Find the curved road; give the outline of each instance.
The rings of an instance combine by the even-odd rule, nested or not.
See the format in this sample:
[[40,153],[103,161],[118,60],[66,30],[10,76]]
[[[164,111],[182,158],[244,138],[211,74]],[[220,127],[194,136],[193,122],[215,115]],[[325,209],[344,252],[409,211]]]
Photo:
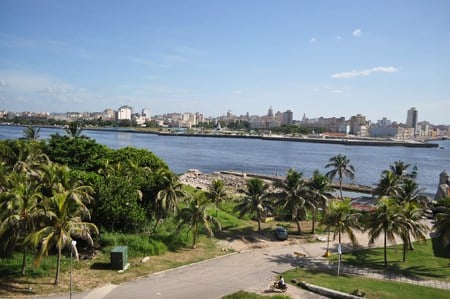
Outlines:
[[[176,299],[219,298],[240,290],[252,291],[261,293],[268,289],[278,274],[288,270],[296,266],[296,261],[295,251],[303,252],[312,257],[322,256],[326,249],[326,242],[320,242],[300,245],[284,245],[244,251],[190,265],[185,266],[154,274],[118,285],[109,285],[83,293],[73,294],[72,299],[94,299],[153,298]],[[290,295],[295,297],[298,291],[293,288],[289,288]],[[68,295],[51,297],[55,299],[68,298]],[[311,295],[310,299],[323,297]]]

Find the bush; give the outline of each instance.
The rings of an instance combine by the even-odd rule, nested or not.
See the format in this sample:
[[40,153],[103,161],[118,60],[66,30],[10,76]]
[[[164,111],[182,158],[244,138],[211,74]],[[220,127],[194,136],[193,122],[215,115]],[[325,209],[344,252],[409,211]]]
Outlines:
[[144,235],[134,235],[118,233],[105,233],[100,235],[99,243],[103,248],[101,249],[105,252],[109,252],[114,246],[128,246],[128,253],[129,257],[139,257],[153,255],[159,255],[163,254],[167,252],[168,248],[162,241],[153,239],[148,236]]

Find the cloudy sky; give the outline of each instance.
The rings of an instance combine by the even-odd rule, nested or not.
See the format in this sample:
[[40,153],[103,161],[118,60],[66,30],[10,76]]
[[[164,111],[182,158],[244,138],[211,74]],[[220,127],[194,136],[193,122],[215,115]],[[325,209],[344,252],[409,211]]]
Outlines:
[[335,1],[267,0],[192,0],[128,1],[0,0],[0,110],[60,112],[73,111],[102,111],[107,108],[117,109],[120,105],[131,105],[137,113],[143,108],[151,109],[151,114],[174,112],[200,112],[208,116],[224,115],[229,109],[235,114],[265,114],[271,105],[275,111],[293,110],[295,119],[301,119],[304,113],[310,118],[340,116],[348,117],[360,113],[373,121],[386,117],[394,121],[405,122],[407,109],[415,106],[419,112],[419,120],[427,120],[435,124],[450,124],[450,0]]

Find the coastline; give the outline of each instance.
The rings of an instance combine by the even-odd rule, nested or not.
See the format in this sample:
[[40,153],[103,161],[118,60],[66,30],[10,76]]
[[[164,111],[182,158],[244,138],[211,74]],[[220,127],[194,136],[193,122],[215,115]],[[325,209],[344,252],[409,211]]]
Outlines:
[[[133,133],[150,134],[161,136],[176,137],[190,137],[213,138],[233,138],[256,139],[270,141],[279,141],[298,142],[311,143],[334,144],[338,144],[352,146],[398,146],[414,148],[435,148],[439,147],[439,144],[430,141],[437,141],[437,139],[428,140],[423,142],[419,141],[401,141],[384,139],[366,138],[356,138],[350,137],[340,138],[318,137],[299,137],[275,135],[254,135],[230,133],[214,133],[210,134],[200,133],[164,132],[158,131],[121,128],[102,128],[86,127],[82,130],[92,131],[119,132]],[[61,127],[43,126],[35,126],[40,127],[62,129]],[[8,125],[0,124],[2,126],[14,126],[27,127],[23,125]]]

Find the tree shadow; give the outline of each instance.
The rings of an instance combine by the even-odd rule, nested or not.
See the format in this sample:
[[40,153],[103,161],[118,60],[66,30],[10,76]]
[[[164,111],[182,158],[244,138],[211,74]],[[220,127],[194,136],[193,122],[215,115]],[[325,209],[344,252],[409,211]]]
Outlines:
[[271,262],[274,262],[280,265],[281,264],[287,264],[293,267],[299,266],[298,265],[299,262],[298,259],[291,254],[285,254],[283,255],[271,256],[267,257],[267,260]]
[[96,262],[91,265],[90,269],[97,270],[113,270],[111,264],[112,263]]
[[26,278],[13,278],[5,280],[0,280],[0,297],[6,296],[10,296],[13,294],[24,296],[30,296],[39,295],[34,290],[33,286],[38,284],[41,285],[54,285],[51,283],[45,283],[39,282],[39,283],[27,280]]

